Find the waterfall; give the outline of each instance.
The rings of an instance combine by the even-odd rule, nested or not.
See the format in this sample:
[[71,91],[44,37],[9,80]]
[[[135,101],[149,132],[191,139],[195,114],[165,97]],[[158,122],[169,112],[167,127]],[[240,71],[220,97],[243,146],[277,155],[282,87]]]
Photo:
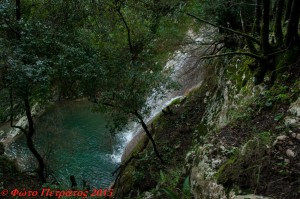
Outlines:
[[[187,33],[187,38],[186,40],[188,44],[181,46],[180,50],[175,51],[164,67],[166,69],[173,69],[172,79],[180,83],[182,88],[174,91],[170,91],[166,93],[164,98],[158,100],[154,100],[156,93],[154,93],[148,97],[146,104],[151,108],[151,112],[149,117],[144,120],[148,123],[166,107],[174,100],[184,97],[184,94],[190,89],[201,81],[201,75],[199,75],[199,64],[200,66],[199,57],[195,54],[199,53],[198,44],[203,41],[203,35],[196,35],[191,29]],[[126,147],[142,130],[141,124],[136,123],[131,123],[129,129],[118,134],[116,139],[119,140],[119,144],[114,148],[114,151],[111,157],[114,162],[120,163],[126,151]]]

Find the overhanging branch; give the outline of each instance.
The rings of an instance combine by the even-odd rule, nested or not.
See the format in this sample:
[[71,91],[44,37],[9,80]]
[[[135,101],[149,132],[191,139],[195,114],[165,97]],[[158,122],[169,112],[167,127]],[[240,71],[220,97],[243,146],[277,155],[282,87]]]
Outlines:
[[212,26],[223,29],[224,30],[228,31],[241,36],[246,38],[260,45],[260,41],[249,35],[238,31],[236,31],[232,29],[221,26],[215,24],[200,18],[192,14],[188,13],[186,13],[187,15],[192,17],[197,20],[201,22],[203,22]]
[[129,27],[121,11],[121,7],[120,5],[116,7],[116,10],[122,21],[126,29],[127,33],[127,38],[130,51],[130,52],[132,55],[133,57],[134,55],[134,50],[131,39],[131,32]]
[[209,59],[217,57],[227,56],[234,55],[243,55],[248,56],[254,58],[258,60],[265,60],[265,58],[261,56],[259,56],[255,54],[247,52],[228,52],[230,53],[225,53],[213,55],[203,56],[199,59]]
[[21,130],[26,136],[27,134],[27,130],[26,132],[25,128],[21,127],[22,126],[13,125],[13,99],[12,90],[10,90],[10,125],[12,128],[16,128]]

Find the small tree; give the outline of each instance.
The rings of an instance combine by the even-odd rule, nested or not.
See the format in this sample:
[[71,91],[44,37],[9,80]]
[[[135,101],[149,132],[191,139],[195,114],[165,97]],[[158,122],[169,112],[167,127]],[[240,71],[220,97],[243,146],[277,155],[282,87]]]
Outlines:
[[[7,10],[12,10],[10,2],[2,2],[1,6],[4,8],[1,13],[1,17],[6,25],[2,31],[15,34],[15,38],[7,38],[7,40],[2,40],[2,45],[6,47],[4,53],[6,56],[2,58],[2,63],[4,66],[2,81],[5,89],[9,91],[10,111],[10,117],[11,127],[18,128],[25,134],[28,148],[37,160],[38,162],[38,170],[37,172],[43,183],[46,182],[44,174],[45,165],[42,157],[36,149],[33,143],[33,136],[35,132],[34,124],[31,107],[31,103],[30,101],[34,92],[40,94],[45,87],[47,81],[47,77],[41,75],[47,70],[44,60],[31,55],[28,48],[32,43],[27,44],[27,38],[22,39],[21,26],[23,31],[27,32],[24,28],[25,23],[21,22],[21,5],[20,0],[15,0],[15,22],[10,22],[9,16],[12,14],[7,12]],[[14,119],[14,112],[15,103],[19,103],[19,104],[25,112],[28,123],[28,129],[22,126],[18,126],[13,123]],[[35,86],[39,84],[39,87]]]
[[153,145],[154,151],[159,160],[163,162],[162,157],[158,150],[152,135],[146,124],[145,119],[150,113],[152,107],[147,103],[147,99],[152,93],[156,93],[156,98],[161,97],[166,90],[172,87],[173,84],[167,71],[163,69],[163,64],[155,60],[154,39],[159,37],[157,36],[161,20],[174,12],[180,6],[180,1],[175,1],[169,4],[163,1],[158,4],[154,2],[145,4],[141,2],[131,1],[115,1],[114,4],[107,4],[107,9],[112,11],[105,17],[112,17],[115,21],[114,25],[108,24],[104,29],[112,30],[108,36],[113,41],[119,41],[114,44],[108,42],[102,45],[102,62],[103,78],[95,88],[92,98],[98,105],[96,110],[106,113],[112,121],[111,128],[112,131],[119,130],[125,127],[131,121],[136,121],[141,124],[147,136]]
[[[101,82],[101,86],[97,86],[98,89],[93,99],[97,104],[97,110],[107,114],[112,122],[110,126],[112,131],[123,129],[130,121],[136,121],[140,123],[152,144],[156,155],[161,161],[163,161],[161,156],[158,151],[156,144],[145,122],[145,118],[149,115],[152,107],[146,103],[148,98],[153,92],[157,94],[157,96],[163,96],[164,91],[169,87],[167,74],[161,73],[162,67],[153,63],[140,63],[139,68],[133,66],[128,62],[123,62],[127,57],[120,56],[115,56],[121,58],[122,62],[110,63],[107,67],[107,71],[105,72],[107,79]],[[149,60],[149,54],[144,56],[144,58]]]

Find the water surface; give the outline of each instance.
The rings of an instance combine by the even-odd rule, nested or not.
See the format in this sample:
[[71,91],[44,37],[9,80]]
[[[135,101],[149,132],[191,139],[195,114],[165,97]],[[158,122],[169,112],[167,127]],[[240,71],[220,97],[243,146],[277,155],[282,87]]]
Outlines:
[[[65,102],[54,106],[52,109],[38,119],[36,123],[36,135],[34,141],[38,150],[43,156],[49,168],[60,182],[66,186],[69,186],[69,176],[74,175],[79,186],[85,179],[91,187],[98,188],[107,188],[114,178],[110,174],[117,168],[117,164],[111,159],[114,147],[117,143],[115,138],[110,135],[105,127],[106,123],[102,114],[91,112],[91,105],[87,102]],[[26,170],[32,170],[36,165],[36,161],[27,148],[24,135],[10,146],[10,153],[21,159],[22,167]]]

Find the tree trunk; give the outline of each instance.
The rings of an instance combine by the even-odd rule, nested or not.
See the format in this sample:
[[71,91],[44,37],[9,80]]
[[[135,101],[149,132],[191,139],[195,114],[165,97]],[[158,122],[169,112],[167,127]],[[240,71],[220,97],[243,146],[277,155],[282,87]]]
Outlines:
[[291,11],[291,13],[289,19],[286,36],[285,41],[285,43],[287,47],[291,47],[297,45],[299,38],[298,32],[298,28],[300,12],[300,0],[294,0],[292,4]]
[[258,35],[260,34],[260,30],[261,16],[262,11],[261,8],[262,0],[258,0],[256,1],[255,14],[255,18],[252,32],[254,36],[255,35],[258,34]]
[[16,0],[16,19],[18,22],[21,18],[20,5],[20,0]]
[[277,17],[275,16],[277,11],[277,7],[278,3],[280,0],[271,0],[270,4],[271,2],[271,7],[272,9],[270,11],[270,21],[271,21]]
[[[20,0],[16,0],[16,20],[19,21],[20,21],[21,17],[21,7]],[[16,35],[18,40],[22,39],[21,38],[20,32],[19,28],[17,28]]]
[[261,32],[261,48],[262,52],[265,56],[268,55],[269,51],[269,20],[270,4],[270,0],[263,0],[263,18]]
[[[248,38],[246,38],[246,42],[248,46],[250,52],[254,54],[257,54],[257,51],[252,41]],[[240,16],[242,28],[243,31],[246,35],[246,31],[247,32],[245,27],[244,18],[242,14],[242,11],[240,11]]]
[[39,165],[38,168],[38,174],[43,184],[44,182],[45,184],[46,180],[44,175],[45,165],[43,159],[39,153],[37,151],[34,146],[32,138],[35,132],[33,120],[31,112],[31,109],[29,101],[28,96],[26,96],[23,98],[25,110],[28,122],[28,132],[26,135],[27,145],[29,149],[37,160]]
[[260,39],[261,39],[261,43],[260,47],[264,58],[260,60],[259,61],[259,66],[256,70],[254,77],[255,77],[255,82],[254,80],[255,85],[259,84],[262,82],[263,82],[265,74],[269,67],[269,60],[268,56],[270,49],[269,39],[269,35],[270,11],[270,0],[263,0],[263,12],[261,32]]
[[275,33],[276,43],[278,46],[282,46],[283,42],[282,24],[282,19],[284,3],[284,0],[278,0],[277,3],[276,15],[275,20]]
[[285,21],[287,21],[289,19],[291,11],[291,7],[292,7],[293,0],[288,0],[286,7],[285,17]]
[[141,115],[136,111],[134,114],[139,120],[141,122],[142,126],[145,131],[147,136],[150,140],[153,146],[154,150],[155,153],[158,158],[161,162],[162,163],[164,162],[161,156],[158,151],[154,140],[150,132]]
[[137,59],[137,54],[134,47],[132,43],[131,35],[131,31],[126,20],[125,20],[124,16],[121,11],[121,5],[115,5],[117,6],[116,10],[122,21],[126,29],[127,33],[127,39],[129,47],[129,50],[131,54],[131,58],[133,62],[134,61]]
[[[22,127],[14,126],[12,124],[12,117],[13,113],[11,113],[11,126],[21,129],[25,134],[26,136],[27,145],[29,149],[36,159],[37,159],[38,163],[38,174],[43,184],[47,181],[44,175],[45,165],[43,159],[36,149],[35,149],[32,138],[35,132],[33,120],[31,112],[31,108],[28,95],[26,92],[23,97],[24,106],[28,122],[28,132],[23,128]],[[21,16],[21,7],[20,0],[16,0],[16,20],[20,22]],[[20,29],[17,29],[17,39],[20,40],[21,38]],[[10,94],[11,106],[11,111],[13,111],[12,108],[12,90]]]

